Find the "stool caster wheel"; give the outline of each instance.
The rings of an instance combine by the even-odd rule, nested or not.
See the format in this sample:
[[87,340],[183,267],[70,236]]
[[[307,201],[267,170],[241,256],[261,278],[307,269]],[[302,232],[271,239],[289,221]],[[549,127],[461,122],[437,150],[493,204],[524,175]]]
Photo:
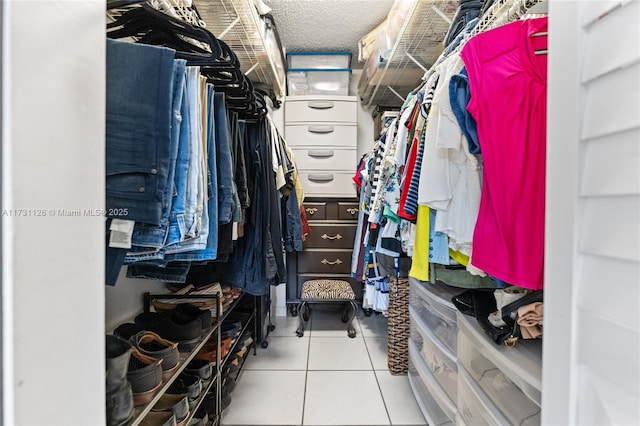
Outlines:
[[268,329],[269,332],[271,332],[275,330],[276,326],[274,325],[268,325],[267,329]]
[[364,309],[364,314],[366,317],[370,317],[372,313],[372,310],[370,309]]
[[262,341],[261,343],[261,347],[264,349],[266,349],[268,347],[269,343],[268,341]]
[[356,331],[354,329],[350,329],[349,331],[348,329],[348,337],[351,338],[355,338],[356,336]]
[[297,338],[298,337],[302,337],[304,336],[304,332],[300,331],[296,331]]

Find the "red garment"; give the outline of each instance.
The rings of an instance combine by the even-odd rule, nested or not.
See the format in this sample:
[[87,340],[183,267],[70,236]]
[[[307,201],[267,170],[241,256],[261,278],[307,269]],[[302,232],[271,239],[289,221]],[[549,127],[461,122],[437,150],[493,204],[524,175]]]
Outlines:
[[415,222],[417,218],[417,214],[410,214],[405,209],[407,196],[412,177],[415,167],[419,142],[415,137],[410,148],[409,154],[406,165],[406,172],[402,184],[400,199],[399,201],[398,216],[404,219]]
[[546,35],[539,37],[531,35],[547,32],[547,17],[516,21],[477,35],[467,42],[461,53],[468,73],[471,96],[467,109],[476,120],[484,164],[482,195],[473,240],[472,265],[505,282],[531,289],[541,289],[543,285],[544,243],[545,183],[547,54],[535,54],[536,49],[546,48]]
[[311,228],[308,222],[304,205],[301,204],[300,209],[300,214],[302,226],[302,240],[306,242],[306,236],[311,232]]

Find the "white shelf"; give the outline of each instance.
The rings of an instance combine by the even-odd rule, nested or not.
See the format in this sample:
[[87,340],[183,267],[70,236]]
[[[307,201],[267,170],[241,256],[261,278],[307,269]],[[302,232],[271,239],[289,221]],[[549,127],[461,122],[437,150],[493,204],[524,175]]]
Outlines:
[[421,79],[425,72],[436,60],[444,48],[443,41],[450,24],[444,17],[451,21],[460,2],[456,0],[413,0],[411,7],[389,56],[381,62],[377,51],[373,52],[368,59],[358,85],[358,92],[364,104],[368,106],[380,105],[389,106],[400,106],[403,102],[398,95],[404,97],[419,84]]
[[254,5],[253,0],[195,0],[194,3],[205,24],[205,28],[218,38],[222,40],[234,51],[240,62],[242,71],[253,81],[271,84],[278,99],[283,100],[285,93],[285,67],[279,51],[269,40],[265,32],[265,26]]

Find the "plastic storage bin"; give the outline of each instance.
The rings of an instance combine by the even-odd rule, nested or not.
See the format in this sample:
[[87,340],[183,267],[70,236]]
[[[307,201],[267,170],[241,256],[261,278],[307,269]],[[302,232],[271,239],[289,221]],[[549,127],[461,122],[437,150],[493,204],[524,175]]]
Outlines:
[[452,401],[456,401],[457,395],[457,383],[458,383],[456,358],[435,336],[426,326],[421,319],[415,317],[415,311],[409,307],[411,322],[410,338],[414,342],[425,364],[447,395]]
[[491,402],[486,399],[481,390],[479,390],[473,381],[462,367],[459,373],[460,380],[458,398],[457,402],[458,410],[456,417],[456,423],[461,426],[487,425],[494,426],[501,426],[511,424],[497,409]]
[[441,342],[445,344],[450,351],[455,354],[457,350],[457,340],[458,328],[456,318],[457,311],[450,298],[457,293],[439,284],[423,283],[410,277],[410,306],[414,309],[416,313]]
[[[541,341],[520,341],[514,349],[496,345],[485,336],[480,327],[473,318],[467,318],[458,313],[458,324],[459,330],[457,355],[458,359],[459,375],[463,368],[481,391],[511,424],[539,424],[541,398]],[[465,423],[469,424],[466,418]]]
[[287,55],[288,68],[300,68],[327,69],[343,69],[350,68],[351,58],[351,52],[289,52]]
[[412,341],[409,342],[408,378],[417,402],[423,414],[429,425],[452,425],[455,418],[455,407],[448,399],[424,364],[420,357],[419,352]]
[[287,87],[289,96],[304,95],[341,95],[346,96],[349,92],[349,86],[351,74],[351,69],[334,69],[330,70],[300,69],[295,68],[287,70]]

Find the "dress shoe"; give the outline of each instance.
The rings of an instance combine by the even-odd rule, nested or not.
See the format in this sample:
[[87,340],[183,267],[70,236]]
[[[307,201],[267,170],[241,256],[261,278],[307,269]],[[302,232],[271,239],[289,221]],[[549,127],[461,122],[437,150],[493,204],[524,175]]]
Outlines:
[[[217,352],[217,336],[214,336],[207,342],[195,356],[196,359],[202,359],[207,360],[214,363],[217,362],[216,356]],[[233,342],[229,336],[221,337],[220,359],[223,360],[231,348]]]
[[194,359],[183,369],[183,374],[185,374],[198,377],[204,381],[208,380],[212,376],[213,370],[213,363],[207,360]]
[[165,412],[161,411],[156,412],[151,410],[144,418],[140,424],[142,426],[177,426],[176,416],[170,411]]
[[198,398],[199,398],[203,388],[202,381],[199,377],[185,374],[181,374],[171,385],[166,392],[168,394],[185,394],[188,396],[190,409],[193,410]]
[[151,331],[172,342],[178,342],[178,350],[189,352],[197,345],[201,338],[201,321],[199,318],[181,319],[176,320],[167,313],[144,312],[138,315],[135,319],[135,324],[143,328],[144,330]]
[[162,383],[162,367],[161,369],[162,360],[158,359],[142,354],[137,348],[133,347],[132,350],[127,374],[127,378],[131,384],[134,402],[135,405],[140,405],[148,403],[156,392],[160,387]]
[[201,333],[202,337],[206,336],[212,329],[212,322],[211,311],[208,309],[201,309],[192,305],[187,303],[178,304],[175,309],[169,312],[169,315],[177,322],[187,322],[192,320],[195,318],[199,318],[202,325]]
[[164,339],[154,332],[148,331],[141,331],[131,337],[130,342],[142,353],[148,356],[158,359],[162,359],[162,376],[163,380],[167,380],[177,369],[179,365],[179,359],[178,344]]
[[153,407],[151,411],[167,411],[171,412],[175,415],[177,424],[178,425],[186,424],[190,413],[190,410],[188,402],[188,396],[185,394],[170,394],[164,393]]

